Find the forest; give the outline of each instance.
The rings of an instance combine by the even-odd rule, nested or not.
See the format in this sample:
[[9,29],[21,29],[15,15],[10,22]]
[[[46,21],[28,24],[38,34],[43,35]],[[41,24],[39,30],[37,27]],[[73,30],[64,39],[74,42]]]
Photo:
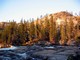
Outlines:
[[75,18],[72,18],[75,16],[64,17],[64,22],[61,22],[58,26],[58,22],[57,24],[56,21],[55,15],[54,17],[51,13],[49,16],[49,17],[48,19],[48,15],[44,16],[44,19],[43,17],[39,19],[38,17],[37,20],[32,19],[27,21],[23,20],[22,19],[20,23],[17,23],[17,22],[13,20],[14,21],[7,22],[1,25],[0,23],[0,44],[7,45],[16,45],[18,46],[23,45],[21,46],[29,44],[31,45],[39,41],[47,41],[51,43],[52,44],[66,45],[70,45],[71,42],[74,42],[74,44],[79,45],[80,43],[80,17],[76,16],[77,17],[76,22],[77,20],[77,24],[74,23]]

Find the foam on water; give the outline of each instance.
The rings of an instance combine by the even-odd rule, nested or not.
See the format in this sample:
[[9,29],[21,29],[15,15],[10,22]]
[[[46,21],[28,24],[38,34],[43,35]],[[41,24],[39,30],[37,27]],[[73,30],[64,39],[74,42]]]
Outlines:
[[13,50],[18,48],[14,46],[12,46],[8,48],[0,48],[0,50]]

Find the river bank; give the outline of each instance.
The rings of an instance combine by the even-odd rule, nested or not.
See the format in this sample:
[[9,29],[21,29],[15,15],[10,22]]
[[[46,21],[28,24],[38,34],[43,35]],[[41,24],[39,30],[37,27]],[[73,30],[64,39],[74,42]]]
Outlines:
[[0,51],[0,60],[67,60],[68,56],[72,54],[75,55],[77,51],[79,54],[80,52],[79,47],[75,46],[53,46],[55,45],[51,46],[44,46],[44,47],[37,45],[34,45],[30,46],[17,46],[19,47],[15,46],[12,46],[12,48],[1,48]]

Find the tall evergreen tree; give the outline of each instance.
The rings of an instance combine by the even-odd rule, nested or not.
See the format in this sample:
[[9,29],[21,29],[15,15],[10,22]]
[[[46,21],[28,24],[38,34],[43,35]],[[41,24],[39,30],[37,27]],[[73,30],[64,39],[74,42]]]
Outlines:
[[60,26],[61,37],[60,44],[63,45],[67,42],[65,41],[66,39],[65,31],[65,27],[62,23]]
[[55,40],[56,32],[56,24],[54,20],[53,21],[53,17],[54,16],[50,15],[51,19],[50,17],[50,30],[49,34],[50,40],[51,43],[55,44]]

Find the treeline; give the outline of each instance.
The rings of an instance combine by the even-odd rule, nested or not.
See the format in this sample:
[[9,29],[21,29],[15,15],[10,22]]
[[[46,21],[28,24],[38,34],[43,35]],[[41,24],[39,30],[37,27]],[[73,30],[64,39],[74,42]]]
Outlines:
[[62,22],[60,25],[57,25],[56,20],[54,19],[52,14],[51,13],[50,18],[49,20],[47,16],[46,15],[44,20],[40,19],[35,20],[37,21],[32,20],[26,21],[21,20],[21,22],[19,23],[14,22],[16,21],[9,22],[9,24],[4,27],[4,28],[0,30],[0,43],[14,45],[26,45],[26,42],[33,43],[31,42],[42,40],[48,41],[52,43],[53,44],[62,44],[60,45],[69,44],[70,43],[72,39],[78,44],[80,43],[80,37],[78,33],[80,32],[80,20],[77,20],[78,22],[75,26],[72,19],[69,20],[69,22],[65,19],[64,25]]

